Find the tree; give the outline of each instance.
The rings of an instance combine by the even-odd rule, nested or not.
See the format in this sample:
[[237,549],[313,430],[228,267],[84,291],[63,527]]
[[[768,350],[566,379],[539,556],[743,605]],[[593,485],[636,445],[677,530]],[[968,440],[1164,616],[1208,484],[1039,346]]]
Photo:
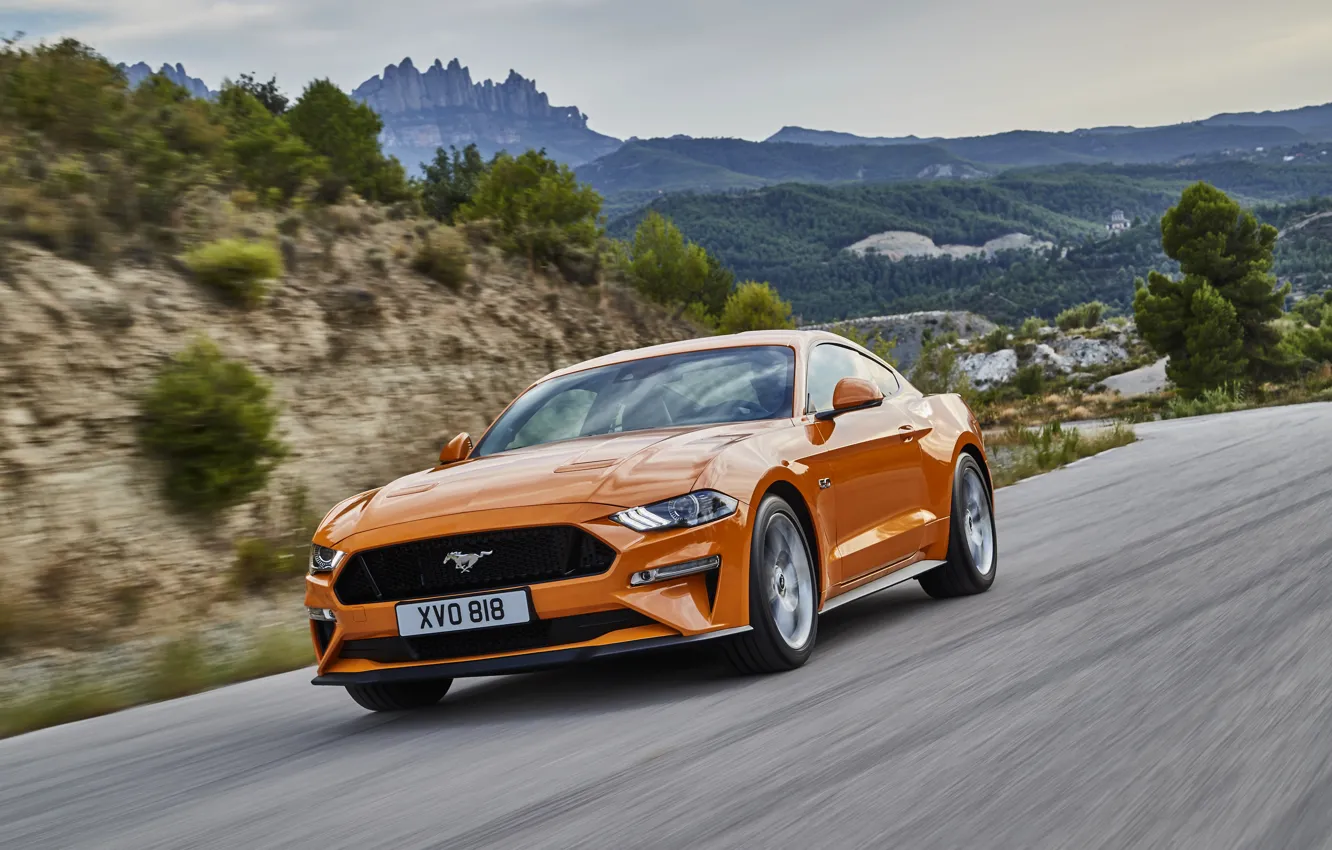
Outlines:
[[654,212],[649,212],[637,228],[628,250],[625,271],[635,288],[649,298],[662,304],[691,306],[698,305],[693,311],[703,316],[720,316],[725,306],[733,284],[731,273],[701,247],[687,241],[673,223]]
[[777,292],[766,283],[749,281],[740,283],[726,300],[720,316],[718,326],[721,333],[736,333],[754,330],[777,329],[789,329],[794,327],[790,303],[781,299]]
[[266,83],[259,83],[253,74],[241,74],[238,81],[234,85],[256,99],[271,115],[280,116],[285,113],[289,104],[289,98],[278,88],[275,77],[271,77]]
[[290,126],[312,150],[328,159],[332,173],[368,201],[391,202],[409,197],[411,193],[404,170],[398,159],[382,155],[379,142],[383,122],[374,111],[364,104],[358,103],[327,79],[312,82],[285,116]]
[[[1186,394],[1193,395],[1235,379],[1238,374],[1254,381],[1274,377],[1290,367],[1273,320],[1280,317],[1289,286],[1278,289],[1271,271],[1277,230],[1270,225],[1260,225],[1255,217],[1210,184],[1198,183],[1185,190],[1179,203],[1162,218],[1162,245],[1168,257],[1179,262],[1182,274],[1178,279],[1153,271],[1145,282],[1137,281],[1133,307],[1142,336],[1160,354],[1171,357],[1168,373]],[[1234,332],[1240,344],[1237,349],[1222,343],[1218,336],[1225,328]],[[1205,285],[1230,306],[1233,316],[1220,306],[1211,293],[1196,297]],[[1242,363],[1238,372],[1218,358],[1231,356],[1233,351]],[[1207,346],[1223,345],[1218,356],[1207,354]]]
[[299,135],[294,132],[283,118],[277,116],[248,90],[240,85],[225,85],[218,99],[218,110],[228,130],[227,144],[237,178],[250,189],[263,194],[274,189],[280,201],[287,201],[308,181],[322,177],[328,170],[328,160],[316,155]]
[[433,162],[421,165],[425,177],[421,182],[422,205],[426,214],[444,223],[453,223],[455,214],[459,208],[471,202],[478,186],[489,168],[475,144],[469,144],[461,152],[451,146],[448,153],[442,148],[437,148]]
[[1178,361],[1172,357],[1167,369],[1169,376],[1180,387],[1187,390],[1202,390],[1241,380],[1244,376],[1247,365],[1234,306],[1209,284],[1204,282],[1193,294],[1190,305],[1191,320],[1185,328],[1185,356]]
[[532,264],[561,261],[576,253],[594,253],[602,233],[600,222],[601,196],[589,186],[579,183],[572,169],[549,158],[544,151],[528,151],[516,158],[504,152],[497,155],[475,189],[472,200],[456,210],[455,215],[459,221],[493,220],[499,228],[501,248],[528,258]]

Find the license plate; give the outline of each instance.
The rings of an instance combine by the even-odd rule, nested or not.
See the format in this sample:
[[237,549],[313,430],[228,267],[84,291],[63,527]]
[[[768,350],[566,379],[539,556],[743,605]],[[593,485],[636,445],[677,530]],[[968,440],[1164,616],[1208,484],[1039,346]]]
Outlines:
[[525,589],[488,594],[482,594],[423,602],[402,603],[395,607],[400,636],[414,636],[464,631],[527,623],[532,619]]

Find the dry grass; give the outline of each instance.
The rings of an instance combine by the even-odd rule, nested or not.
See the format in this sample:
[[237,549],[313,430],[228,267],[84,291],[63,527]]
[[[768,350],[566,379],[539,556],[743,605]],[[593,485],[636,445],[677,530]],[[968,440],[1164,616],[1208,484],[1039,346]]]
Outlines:
[[1003,434],[989,440],[993,479],[996,487],[1004,487],[1026,478],[1056,469],[1080,459],[1135,442],[1137,438],[1132,428],[1121,423],[1109,428],[1086,432],[1073,428],[1063,428],[1055,421],[1037,430],[1015,425]]
[[294,627],[270,627],[251,636],[247,648],[238,655],[228,654],[192,638],[178,638],[164,642],[129,669],[109,672],[94,658],[87,663],[85,670],[68,673],[37,691],[0,703],[0,738],[110,713],[133,706],[182,696],[233,683],[297,669],[314,662],[308,630]]

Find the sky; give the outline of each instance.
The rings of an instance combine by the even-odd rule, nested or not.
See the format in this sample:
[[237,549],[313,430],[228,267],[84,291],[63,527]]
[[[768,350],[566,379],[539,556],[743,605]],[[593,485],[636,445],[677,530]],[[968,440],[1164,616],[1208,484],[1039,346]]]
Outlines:
[[114,61],[182,64],[215,88],[224,77],[251,71],[295,93],[312,78],[327,77],[348,89],[408,56],[423,70],[437,58],[470,66],[474,80],[506,77],[510,68],[536,81],[556,105],[578,105],[598,131],[622,138],[681,134],[763,139],[786,124],[880,136],[964,136],[1018,129],[1068,130],[1100,125],[1154,125],[1204,118],[1219,112],[1277,109],[1332,102],[1332,1],[1315,0],[782,0],[130,0],[0,0],[0,33],[26,32],[25,41],[77,37]]

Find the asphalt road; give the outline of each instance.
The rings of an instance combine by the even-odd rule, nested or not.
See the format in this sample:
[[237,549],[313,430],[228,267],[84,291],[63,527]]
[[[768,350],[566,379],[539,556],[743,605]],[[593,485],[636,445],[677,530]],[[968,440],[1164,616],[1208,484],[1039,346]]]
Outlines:
[[275,848],[879,848],[1302,848],[1332,844],[1332,404],[1248,412],[1139,427],[1142,441],[1000,492],[1000,577],[990,594],[951,602],[929,601],[914,583],[846,606],[824,620],[814,661],[800,671],[768,678],[733,679],[704,654],[678,654],[542,674],[463,682],[436,710],[409,717],[365,714],[338,690],[312,688],[299,672],[0,742],[0,848]]

